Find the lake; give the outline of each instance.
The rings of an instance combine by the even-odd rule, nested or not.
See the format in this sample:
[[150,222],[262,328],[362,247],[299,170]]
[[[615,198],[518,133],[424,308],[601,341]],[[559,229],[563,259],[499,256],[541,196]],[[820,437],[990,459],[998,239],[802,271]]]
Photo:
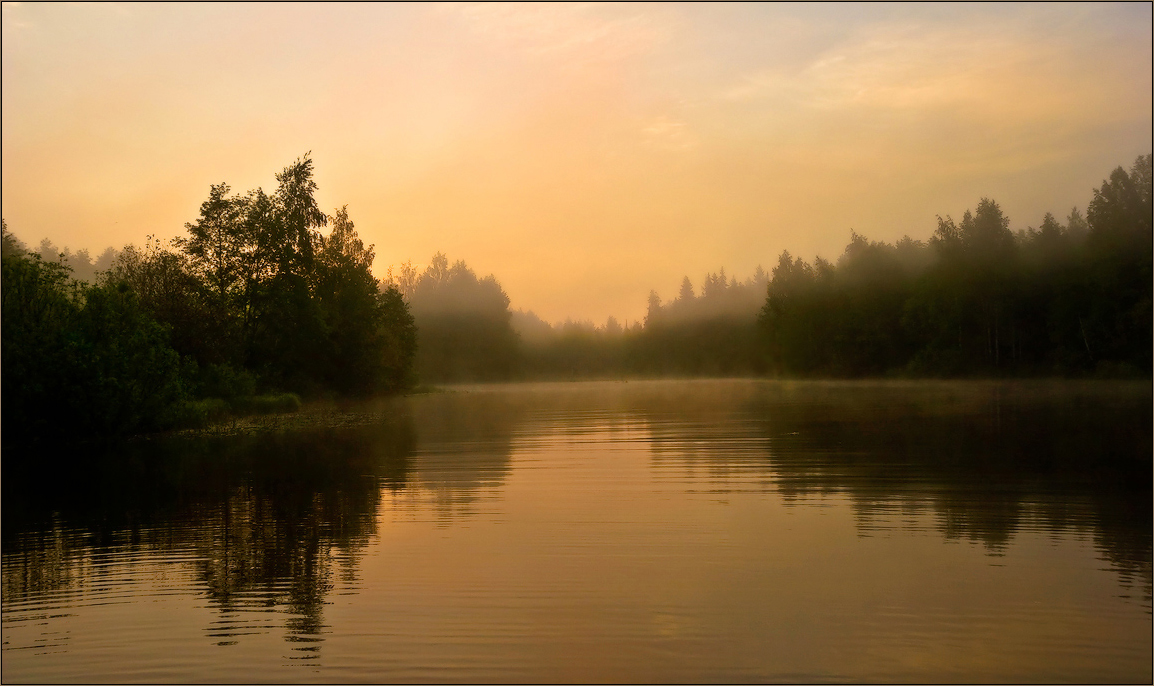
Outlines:
[[2,675],[4,682],[528,682],[1150,682],[1152,678],[1152,399],[1150,382],[786,382],[755,380],[694,380],[456,386],[440,393],[309,408],[297,415],[249,419],[213,432],[137,439],[124,446],[3,455]]

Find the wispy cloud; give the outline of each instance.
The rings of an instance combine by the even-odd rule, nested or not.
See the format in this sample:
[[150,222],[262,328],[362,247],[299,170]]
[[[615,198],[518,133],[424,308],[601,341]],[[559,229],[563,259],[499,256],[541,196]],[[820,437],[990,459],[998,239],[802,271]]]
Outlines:
[[[824,107],[863,106],[893,109],[928,108],[953,105],[963,102],[998,104],[991,91],[999,86],[1006,72],[1016,72],[1023,64],[1023,47],[1005,38],[975,35],[972,31],[948,30],[927,31],[918,26],[897,26],[873,31],[867,36],[826,55],[809,66],[800,77],[811,86],[811,104]],[[1035,53],[1031,59],[1044,60],[1049,56]]]
[[438,6],[441,12],[458,16],[477,34],[498,42],[504,46],[538,57],[553,56],[572,58],[618,59],[647,52],[668,38],[668,28],[653,13],[634,8],[594,3],[541,4],[467,3]]
[[[1080,135],[1117,120],[1150,114],[1136,98],[1133,107],[1107,110],[1100,103],[1117,98],[1135,78],[1121,69],[1104,72],[1086,67],[1083,62],[1109,48],[1074,42],[1069,36],[1023,31],[1020,26],[955,26],[921,23],[886,22],[866,25],[800,67],[791,70],[772,64],[743,74],[717,93],[718,101],[746,106],[808,126],[841,122],[855,126],[871,120],[888,129],[902,128],[906,133],[952,126],[957,133],[966,128],[977,151],[1001,138],[999,145],[1018,148],[1028,140],[1049,140]],[[1030,150],[1027,155],[1041,155],[1041,150]],[[869,129],[877,141],[878,129]],[[955,138],[955,146],[968,147]]]
[[0,8],[2,8],[3,24],[4,31],[15,30],[22,30],[32,26],[32,22],[27,18],[23,8],[24,3],[18,2],[3,2]]
[[699,141],[686,122],[678,120],[665,116],[658,116],[642,128],[643,141],[649,146],[662,149],[677,150],[685,150],[696,147]]
[[[1030,83],[1027,72],[1042,65],[1052,67],[1066,61],[1055,46],[1036,41],[1024,42],[1012,35],[980,33],[972,30],[891,24],[870,26],[847,41],[828,50],[801,69],[791,72],[770,68],[747,73],[721,92],[721,98],[731,100],[785,99],[809,107],[822,109],[873,108],[892,110],[922,110],[963,105],[988,109],[1006,107],[1019,98],[1006,98]],[[1045,90],[1053,98],[1052,87]]]

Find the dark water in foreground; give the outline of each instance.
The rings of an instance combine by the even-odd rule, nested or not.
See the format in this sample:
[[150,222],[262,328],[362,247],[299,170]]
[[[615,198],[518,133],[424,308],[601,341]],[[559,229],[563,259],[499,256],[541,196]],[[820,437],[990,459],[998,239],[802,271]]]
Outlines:
[[735,380],[482,386],[301,415],[224,435],[138,441],[112,455],[5,454],[3,463],[3,681],[338,681],[616,681],[1151,682],[1152,476],[1150,383],[785,383]]

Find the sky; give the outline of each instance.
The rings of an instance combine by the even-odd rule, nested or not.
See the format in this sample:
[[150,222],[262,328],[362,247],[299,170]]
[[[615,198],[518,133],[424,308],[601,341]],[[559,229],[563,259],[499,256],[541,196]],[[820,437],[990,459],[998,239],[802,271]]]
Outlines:
[[330,212],[345,204],[364,242],[376,244],[375,274],[409,261],[422,268],[438,250],[500,280],[515,308],[531,310],[546,319],[643,319],[649,290],[671,299],[685,275],[699,288],[707,271],[749,277],[758,265],[771,269],[781,251],[836,260],[854,230],[874,240],[928,239],[939,215],[959,216],[984,196],[998,200],[1016,229],[1038,225],[1047,210],[1062,218],[1076,205],[1083,209],[1110,170],[1152,150],[1151,4],[573,4],[557,5],[229,4],[27,4],[3,2],[3,215],[13,233],[30,245],[47,236],[60,247],[101,249],[182,235],[214,183],[227,182],[236,192],[275,188],[275,173],[311,151],[321,208]]

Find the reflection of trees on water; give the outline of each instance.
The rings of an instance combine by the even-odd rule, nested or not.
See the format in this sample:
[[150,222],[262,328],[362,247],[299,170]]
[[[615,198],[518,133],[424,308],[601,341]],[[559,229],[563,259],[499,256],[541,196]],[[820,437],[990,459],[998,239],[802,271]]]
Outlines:
[[358,560],[375,531],[383,486],[398,494],[390,506],[404,510],[404,498],[426,498],[412,507],[420,515],[430,506],[444,521],[468,515],[485,492],[506,482],[513,445],[539,439],[527,419],[565,431],[596,433],[621,417],[642,418],[652,442],[654,464],[667,474],[689,474],[695,486],[773,488],[789,501],[824,493],[845,494],[851,499],[862,535],[932,509],[936,529],[947,538],[977,540],[997,554],[1025,527],[1088,532],[1125,584],[1138,584],[1151,597],[1151,404],[1149,386],[963,383],[873,384],[720,382],[593,384],[572,392],[481,389],[424,396],[384,405],[351,423],[317,422],[317,426],[246,436],[187,438],[137,442],[115,451],[26,456],[5,454],[2,587],[6,604],[88,584],[93,588],[119,564],[155,551],[183,558],[217,614],[205,634],[220,644],[282,626],[260,626],[274,617],[253,610],[276,610],[289,615],[282,628],[300,658],[317,657],[325,628],[324,603],[339,581],[354,583]]
[[[5,603],[35,598],[54,591],[93,587],[119,563],[165,552],[186,560],[216,613],[205,635],[224,646],[244,635],[276,630],[280,619],[296,659],[317,658],[326,625],[322,610],[337,581],[355,584],[357,563],[375,532],[383,488],[393,491],[392,507],[403,507],[406,498],[431,498],[436,515],[446,520],[469,514],[480,491],[499,486],[507,477],[514,427],[533,402],[515,394],[465,392],[438,394],[359,407],[364,412],[293,418],[288,428],[249,435],[175,437],[134,442],[124,446],[45,456],[5,456],[2,578]],[[287,614],[276,619],[261,609]],[[422,510],[430,504],[422,499],[415,509]]]
[[[1024,525],[1049,531],[1078,530],[1091,532],[1097,547],[1117,571],[1124,586],[1139,583],[1148,602],[1152,596],[1151,399],[1149,384],[923,383],[914,384],[764,384],[730,398],[697,399],[678,408],[672,401],[649,406],[655,460],[718,474],[725,470],[763,471],[787,501],[825,493],[845,493],[851,498],[860,533],[865,536],[932,508],[939,532],[946,538],[978,541],[998,555]],[[732,446],[735,421],[743,432],[760,434],[759,445]],[[662,421],[665,412],[681,421]]]
[[430,505],[440,520],[447,521],[473,512],[477,500],[483,492],[500,486],[508,477],[515,429],[533,405],[533,398],[498,387],[464,387],[453,392],[431,394],[412,398],[413,423],[418,449],[412,457],[408,494],[416,499],[431,496],[432,502],[417,502],[414,509],[421,510]]
[[5,537],[2,572],[3,596],[6,601],[17,600],[74,587],[79,579],[88,577],[93,567],[90,556],[80,556],[58,523],[54,523],[47,529],[23,535],[19,546],[11,545],[11,535],[6,532]]
[[345,581],[354,581],[355,563],[373,534],[382,486],[398,490],[406,484],[414,438],[411,418],[395,414],[363,426],[303,430],[247,436],[186,438],[136,442],[109,454],[59,455],[28,470],[5,469],[3,590],[6,603],[89,584],[112,568],[108,561],[138,559],[142,552],[178,553],[193,560],[190,564],[219,616],[205,632],[222,644],[233,643],[236,636],[276,628],[252,624],[252,614],[237,611],[282,608],[287,614],[286,637],[305,658],[316,657],[324,627],[323,606],[338,573]]

